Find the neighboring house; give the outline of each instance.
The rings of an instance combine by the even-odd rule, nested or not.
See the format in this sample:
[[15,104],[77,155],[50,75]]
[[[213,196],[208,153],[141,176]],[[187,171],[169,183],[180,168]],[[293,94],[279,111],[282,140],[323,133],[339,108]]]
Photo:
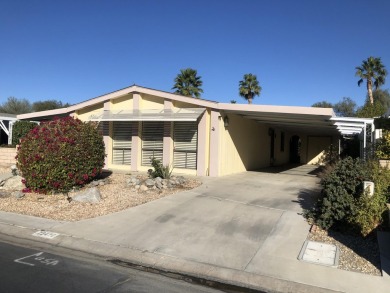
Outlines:
[[9,141],[9,135],[12,127],[12,123],[17,120],[16,115],[3,113],[0,113],[0,145],[7,144],[11,144],[11,141]]
[[250,170],[254,170],[272,165],[281,165],[289,163],[316,164],[323,153],[332,144],[337,146],[340,134],[333,120],[335,115],[331,108],[298,107],[220,103],[206,100],[187,97],[134,85],[66,108],[19,115],[17,119],[24,119],[38,121],[46,120],[56,116],[70,115],[84,121],[99,121],[103,133],[107,156],[106,161],[106,168],[134,171],[146,171],[151,168],[150,159],[153,156],[172,166],[176,172],[204,176],[220,176]]

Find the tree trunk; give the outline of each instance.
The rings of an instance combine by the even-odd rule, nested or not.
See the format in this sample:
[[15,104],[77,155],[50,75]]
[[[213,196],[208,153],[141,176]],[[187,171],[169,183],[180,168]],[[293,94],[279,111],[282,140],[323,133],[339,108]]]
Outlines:
[[253,95],[248,95],[247,99],[248,103],[248,104],[252,104],[253,97],[251,96]]
[[372,88],[372,82],[369,78],[367,81],[367,89],[370,101],[370,104],[373,105],[374,103]]

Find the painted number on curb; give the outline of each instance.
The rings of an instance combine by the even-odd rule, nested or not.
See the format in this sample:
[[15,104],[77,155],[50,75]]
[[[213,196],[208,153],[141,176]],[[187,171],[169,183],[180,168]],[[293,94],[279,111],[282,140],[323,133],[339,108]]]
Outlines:
[[24,264],[24,265],[35,266],[34,261],[35,263],[37,262],[41,264],[54,266],[58,264],[59,262],[58,260],[46,258],[41,255],[45,252],[40,252],[38,253],[24,257],[14,260],[14,262]]

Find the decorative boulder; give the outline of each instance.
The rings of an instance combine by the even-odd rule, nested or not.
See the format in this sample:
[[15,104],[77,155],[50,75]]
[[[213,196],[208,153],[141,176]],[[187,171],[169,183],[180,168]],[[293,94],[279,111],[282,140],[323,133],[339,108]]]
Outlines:
[[152,179],[149,179],[145,180],[145,183],[147,187],[153,187],[155,185],[155,181]]
[[5,181],[2,187],[7,190],[23,190],[25,187],[23,183],[22,182],[22,177],[17,175],[10,178]]
[[99,203],[100,199],[101,201],[101,196],[99,190],[95,187],[91,187],[93,188],[89,188],[78,193],[72,197],[72,200],[80,202],[95,203]]

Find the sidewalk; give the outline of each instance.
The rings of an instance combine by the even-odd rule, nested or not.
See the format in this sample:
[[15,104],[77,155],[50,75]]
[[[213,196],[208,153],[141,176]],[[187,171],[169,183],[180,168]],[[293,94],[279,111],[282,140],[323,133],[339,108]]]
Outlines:
[[[176,194],[130,209],[101,217],[74,222],[62,222],[3,212],[0,212],[0,233],[20,238],[33,240],[102,256],[108,259],[120,259],[133,263],[169,272],[177,273],[263,291],[274,292],[390,292],[390,277],[386,275],[382,277],[366,275],[303,262],[297,259],[310,227],[294,209],[272,208],[259,204],[259,196],[256,197],[257,204],[250,204],[251,198],[259,190],[258,177],[249,178],[245,192],[246,202],[239,202],[238,197],[232,198],[232,194],[239,191],[234,189],[237,184],[234,177],[228,177],[228,182],[223,187],[219,185],[219,192],[229,191],[229,198],[223,198],[212,191],[215,186],[212,182],[201,188]],[[52,240],[31,236],[37,230],[45,230],[61,234]],[[285,180],[280,191],[286,193],[286,189],[293,189],[296,183],[291,178],[279,176],[277,180]],[[278,191],[272,186],[264,185],[270,178],[264,177],[265,181],[259,183],[267,195],[269,187],[276,196]],[[269,202],[272,198],[266,197],[260,200]]]

